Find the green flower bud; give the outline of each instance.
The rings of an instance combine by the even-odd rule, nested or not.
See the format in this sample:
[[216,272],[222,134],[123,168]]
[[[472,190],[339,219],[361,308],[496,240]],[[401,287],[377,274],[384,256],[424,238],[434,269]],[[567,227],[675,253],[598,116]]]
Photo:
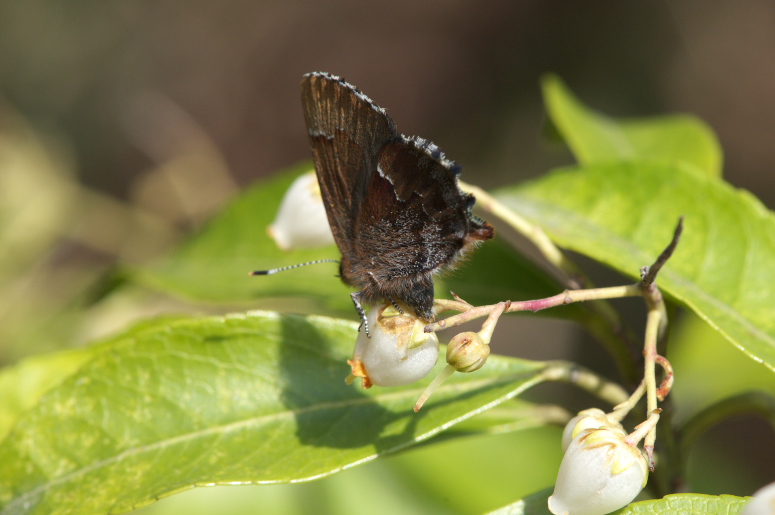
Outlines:
[[463,372],[472,372],[477,370],[483,366],[487,359],[490,353],[490,348],[478,333],[472,332],[464,332],[458,334],[453,337],[448,346],[446,356],[446,361],[458,371]]

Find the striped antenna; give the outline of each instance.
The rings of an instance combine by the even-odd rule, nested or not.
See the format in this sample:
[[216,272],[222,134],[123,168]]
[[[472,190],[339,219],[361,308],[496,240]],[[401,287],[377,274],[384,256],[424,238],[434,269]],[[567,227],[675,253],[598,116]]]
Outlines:
[[334,262],[339,263],[339,260],[333,259],[324,259],[322,260],[318,260],[297,264],[284,267],[271,269],[267,270],[258,270],[250,272],[249,276],[266,275],[271,275],[283,271],[305,266],[309,265],[325,263]]

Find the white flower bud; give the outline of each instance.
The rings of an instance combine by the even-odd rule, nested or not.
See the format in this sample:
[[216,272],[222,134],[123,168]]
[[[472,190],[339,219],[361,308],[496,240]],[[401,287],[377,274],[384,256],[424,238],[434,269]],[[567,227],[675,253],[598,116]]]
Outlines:
[[563,451],[567,450],[572,440],[580,433],[584,430],[588,429],[607,428],[619,431],[622,435],[626,434],[623,428],[619,422],[610,418],[604,411],[596,408],[591,408],[580,412],[566,424],[562,438],[562,447]]
[[753,499],[748,502],[740,513],[740,515],[771,515],[775,514],[775,483],[772,483],[763,487],[754,493]]
[[268,227],[268,233],[282,250],[287,250],[318,247],[334,243],[333,236],[331,232],[316,175],[314,171],[300,176],[294,181],[285,194],[274,222]]
[[411,308],[403,306],[404,314],[399,313],[391,304],[387,303],[370,310],[367,317],[371,338],[367,337],[364,331],[359,334],[356,344],[353,359],[349,362],[352,368],[352,376],[363,377],[363,386],[367,388],[373,385],[390,387],[410,384],[426,376],[433,368],[438,358],[439,346],[435,333],[424,333],[424,327],[428,323],[411,314]]
[[630,503],[645,486],[648,472],[647,462],[637,447],[626,444],[623,435],[617,430],[603,428],[584,430],[575,437],[566,452],[560,467],[554,492],[548,501],[549,510],[556,515],[604,515],[623,507]]

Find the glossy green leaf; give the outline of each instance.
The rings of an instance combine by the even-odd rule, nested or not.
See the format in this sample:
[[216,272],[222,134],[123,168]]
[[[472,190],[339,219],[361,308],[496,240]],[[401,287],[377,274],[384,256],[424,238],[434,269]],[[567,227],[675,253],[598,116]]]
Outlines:
[[661,273],[658,282],[664,292],[692,309],[702,318],[750,356],[775,370],[775,319],[771,301],[775,295],[775,218],[760,202],[748,193],[690,168],[652,162],[599,164],[576,169],[564,169],[524,186],[501,190],[498,196],[508,206],[544,228],[559,245],[587,255],[631,276],[637,276],[640,267],[651,264],[670,240],[679,216],[685,216],[684,234],[675,254]]
[[686,493],[669,495],[661,499],[637,502],[615,513],[619,515],[682,515],[686,514],[699,515],[734,515],[740,512],[749,499],[728,495],[717,496],[701,494]]
[[672,115],[630,120],[616,120],[588,108],[576,98],[557,76],[549,75],[542,81],[546,108],[553,123],[580,163],[587,164],[625,160],[654,160],[692,165],[712,176],[720,177],[722,168],[722,152],[717,138],[711,129],[700,119],[687,115]]
[[176,321],[139,327],[118,338],[76,372],[42,396],[36,406],[22,414],[0,448],[0,513],[62,513],[123,512],[194,485],[301,481],[324,476],[427,439],[448,427],[514,396],[542,380],[543,364],[493,356],[477,374],[455,374],[430,400],[419,414],[411,408],[430,379],[407,387],[365,390],[344,383],[356,333],[356,325],[332,319],[257,312],[245,315]]

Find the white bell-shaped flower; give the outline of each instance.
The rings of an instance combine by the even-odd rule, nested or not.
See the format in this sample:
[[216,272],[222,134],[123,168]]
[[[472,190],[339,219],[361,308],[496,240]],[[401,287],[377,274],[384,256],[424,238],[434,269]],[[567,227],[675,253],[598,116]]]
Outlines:
[[415,316],[407,306],[402,306],[403,314],[398,311],[390,302],[370,309],[367,318],[371,338],[367,337],[365,331],[361,331],[357,339],[353,359],[349,361],[352,368],[351,380],[355,377],[362,377],[364,389],[374,385],[387,387],[410,384],[424,377],[431,371],[438,359],[439,348],[437,336],[433,333],[425,333],[424,328],[427,323]]
[[775,514],[775,483],[772,483],[763,487],[754,493],[753,499],[748,502],[740,513],[740,515],[771,515]]
[[268,233],[282,250],[288,250],[318,247],[334,243],[316,175],[314,170],[299,177],[294,181],[285,194],[274,222],[268,227]]
[[580,412],[566,424],[562,438],[562,447],[563,451],[567,450],[572,440],[580,433],[584,430],[601,428],[605,427],[619,431],[624,435],[625,431],[619,422],[613,419],[604,411],[597,408],[591,408]]
[[638,448],[625,443],[623,434],[616,430],[608,428],[585,429],[573,439],[565,454],[561,464],[554,492],[548,502],[550,511],[556,515],[604,515],[623,507],[630,503],[647,483],[648,467],[645,459]]

